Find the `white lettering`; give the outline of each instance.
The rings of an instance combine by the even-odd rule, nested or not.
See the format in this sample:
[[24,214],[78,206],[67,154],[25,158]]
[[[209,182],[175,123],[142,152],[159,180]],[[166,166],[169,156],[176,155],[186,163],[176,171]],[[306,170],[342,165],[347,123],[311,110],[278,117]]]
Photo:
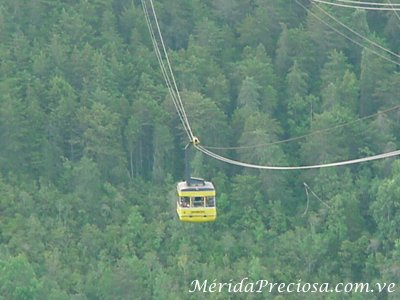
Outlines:
[[208,291],[212,293],[215,292],[216,287],[217,285],[215,281],[217,280],[215,279],[213,283],[211,283],[208,290],[210,290]]
[[[254,291],[254,283],[252,282],[250,282],[246,284],[244,290],[245,293],[251,292],[252,294]],[[248,286],[250,286],[249,290],[248,287]]]
[[347,293],[351,292],[353,288],[353,284],[351,283],[347,283],[344,287],[344,292]]
[[268,285],[268,281],[266,280],[259,280],[256,282],[256,286],[259,282],[260,283],[259,290],[258,288],[257,293],[261,293],[263,288],[267,286]]
[[297,287],[297,293],[300,293],[301,280],[298,280]]
[[326,293],[330,292],[329,289],[329,283],[323,283],[320,287],[319,292],[323,292],[321,293],[326,292]]
[[313,283],[312,286],[311,292],[313,293],[318,292],[318,285],[320,284],[316,283]]
[[281,293],[285,292],[285,283],[280,283],[278,286],[278,292]]
[[[309,292],[311,288],[311,284],[309,283],[304,283],[302,287],[302,292],[305,293]],[[307,289],[305,291],[305,289],[307,285]]]
[[287,284],[283,282],[277,283],[270,282],[267,280],[258,280],[253,283],[247,276],[238,281],[234,282],[232,278],[227,282],[218,282],[216,278],[212,281],[204,280],[193,280],[190,284],[189,293],[199,292],[208,293],[219,293],[223,292],[234,293],[260,293],[264,292],[275,293],[318,293],[352,293],[369,293],[376,292],[381,293],[385,291],[389,293],[394,293],[396,285],[394,282],[390,283],[375,283],[376,289],[371,289],[369,283],[353,283],[351,282],[339,283],[332,285],[326,282],[321,284],[316,282],[311,283],[307,282],[303,283],[300,279],[296,282],[291,282]]
[[219,283],[219,291],[218,289],[219,293],[221,292],[223,287],[228,284],[226,283]]
[[268,283],[268,284],[270,288],[269,287],[269,292],[272,293],[275,286],[279,284],[277,283]]
[[199,280],[195,280],[193,281],[192,281],[190,285],[192,286],[194,283],[194,289],[192,290],[189,289],[189,292],[192,293],[196,291],[196,288],[199,292],[200,291],[203,289],[203,292],[207,292],[206,291],[207,280],[204,281],[202,285],[201,286]]
[[293,288],[291,291],[290,287],[296,285],[293,283],[289,283],[287,287],[287,292],[290,293],[294,292]]
[[367,293],[371,292],[370,288],[369,287],[369,283],[356,283],[353,285],[353,289],[352,291],[357,293],[358,292],[369,292]]
[[227,286],[228,292],[231,293],[232,291],[231,292],[232,284],[232,278],[229,283],[219,283],[219,292],[221,292],[223,288],[223,287]]
[[232,283],[233,279],[232,278],[228,284],[228,292],[231,293],[232,293]]
[[343,293],[343,289],[339,289],[339,286],[343,287],[344,284],[342,283],[338,283],[335,288],[335,292],[341,293],[342,291]]
[[240,283],[235,284],[233,291],[234,293],[239,292],[241,293],[242,291],[243,286],[243,282],[247,280],[249,278],[247,277],[243,278],[240,282]]
[[381,283],[376,283],[376,284],[378,287],[378,292],[381,293],[385,288],[387,284],[388,283],[383,283],[381,286]]

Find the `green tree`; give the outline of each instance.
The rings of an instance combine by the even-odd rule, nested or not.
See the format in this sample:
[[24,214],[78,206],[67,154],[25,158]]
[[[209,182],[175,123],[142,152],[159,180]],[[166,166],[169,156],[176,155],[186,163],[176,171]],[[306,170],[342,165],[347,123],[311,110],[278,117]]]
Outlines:
[[398,224],[399,220],[397,212],[399,208],[399,198],[397,185],[398,185],[400,170],[400,166],[398,162],[394,162],[392,166],[392,175],[381,182],[378,188],[376,201],[371,204],[371,212],[377,225],[377,236],[381,241],[385,251],[392,249],[399,234],[398,230],[399,228]]
[[7,261],[1,261],[0,266],[1,270],[0,275],[0,292],[1,296],[5,299],[22,299],[20,300],[29,299],[37,299],[38,294],[41,288],[41,283],[37,278],[33,268],[27,258],[23,255],[19,255],[14,257],[10,257]]
[[49,103],[47,107],[50,109],[49,120],[49,124],[48,124],[50,140],[49,142],[59,149],[65,157],[73,161],[80,157],[82,153],[82,144],[79,144],[79,131],[77,118],[78,106],[77,96],[74,89],[61,77],[56,76],[51,80],[48,98]]
[[400,73],[394,72],[379,82],[380,84],[376,86],[374,94],[372,96],[373,101],[378,105],[381,109],[394,107],[397,103],[395,99],[399,92],[399,86],[396,84],[400,78]]
[[[331,52],[334,49],[341,51],[345,50],[347,47],[347,42],[345,38],[337,33],[333,28],[340,31],[341,29],[337,29],[339,25],[334,25],[330,20],[319,8],[318,4],[311,4],[310,12],[307,16],[307,22],[306,29],[312,44],[313,51],[307,55],[314,57],[314,63],[318,65],[323,65],[325,62],[327,57],[326,54]],[[337,12],[330,8],[325,7],[324,10],[336,17],[341,21],[340,16],[337,16]]]
[[381,106],[381,104],[378,99],[374,98],[373,94],[374,95],[378,86],[380,86],[380,82],[386,80],[394,70],[394,66],[385,60],[377,56],[366,49],[364,49],[362,53],[361,65],[360,84],[360,114],[363,116],[371,114],[377,111]]
[[60,205],[64,205],[64,209],[69,209],[72,216],[70,215],[72,225],[78,228],[87,223],[101,224],[102,219],[101,208],[101,203],[99,199],[102,193],[102,177],[97,164],[91,159],[85,156],[83,156],[80,161],[79,161],[72,166],[71,174],[67,179],[70,186],[70,192],[73,193],[72,197],[64,198]]
[[287,122],[289,126],[289,131],[292,137],[305,134],[309,129],[315,107],[318,102],[313,95],[308,95],[308,75],[300,69],[299,64],[295,61],[288,74],[286,77],[287,95],[287,104],[288,118]]
[[277,92],[276,88],[277,82],[277,78],[274,72],[272,63],[263,45],[259,45],[253,49],[249,47],[244,48],[243,53],[243,59],[237,63],[233,79],[238,88],[242,86],[244,81],[247,77],[251,77],[256,84],[260,86],[259,90],[260,98],[260,109],[267,113],[273,113],[277,106],[278,99],[277,98]]
[[[354,116],[349,110],[341,107],[336,108],[314,116],[315,118],[312,123],[311,132],[316,131],[317,132],[309,136],[305,142],[301,145],[302,149],[302,155],[305,162],[312,164],[317,164],[330,162],[341,161],[355,157],[360,144],[360,133],[358,130],[357,123],[350,124],[345,126],[339,126],[340,125],[353,120]],[[338,126],[338,127],[333,130],[327,130],[328,128]]]
[[359,85],[355,74],[351,70],[351,66],[347,63],[347,59],[343,53],[334,50],[331,54],[327,63],[326,63],[321,71],[321,78],[322,80],[321,91],[323,103],[322,104],[324,109],[330,109],[336,105],[341,105],[356,113],[357,111],[357,105],[359,97]]
[[254,47],[261,43],[267,50],[269,54],[275,53],[274,52],[275,45],[281,30],[281,23],[287,24],[291,26],[295,25],[298,21],[298,15],[299,11],[287,2],[279,0],[272,2],[264,0],[257,0],[249,7],[254,7],[254,11],[253,14],[248,14],[238,26],[238,31],[240,35],[240,41],[242,45]]
[[148,285],[147,279],[148,275],[148,271],[142,262],[135,257],[127,257],[119,260],[115,266],[105,268],[102,272],[98,284],[98,293],[97,295],[103,299],[133,299],[131,298],[140,299],[149,299],[151,294]]
[[26,159],[25,149],[26,147],[23,141],[26,135],[26,128],[25,126],[26,122],[23,117],[24,109],[23,103],[20,99],[12,97],[10,94],[3,94],[1,97],[2,99],[0,107],[0,141],[1,145],[0,150],[1,154],[0,159],[4,167],[3,171],[10,171],[14,169],[22,169],[26,168]]
[[105,105],[95,102],[91,108],[84,107],[79,110],[78,115],[78,119],[83,129],[83,134],[84,154],[88,157],[96,161],[103,175],[110,180],[122,180],[126,174],[124,170],[127,166],[123,153],[122,144],[122,137],[119,131],[120,123],[120,116],[117,114],[110,111]]
[[243,81],[239,93],[237,102],[238,108],[242,108],[246,110],[256,111],[261,108],[260,107],[260,94],[261,86],[257,84],[253,78],[251,77],[246,77]]
[[399,40],[398,23],[399,19],[398,12],[394,12],[389,14],[387,22],[384,29],[385,36],[387,41],[391,47],[390,48],[394,50],[395,53],[397,53],[400,47]]

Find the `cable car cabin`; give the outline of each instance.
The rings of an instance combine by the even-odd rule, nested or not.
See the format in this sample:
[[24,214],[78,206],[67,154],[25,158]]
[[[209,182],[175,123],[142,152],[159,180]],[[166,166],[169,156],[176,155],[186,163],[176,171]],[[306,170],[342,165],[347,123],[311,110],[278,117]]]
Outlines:
[[203,222],[214,221],[216,218],[216,203],[215,196],[216,194],[215,189],[212,183],[199,178],[191,178],[187,181],[179,182],[177,186],[178,197],[177,206],[177,211],[180,221],[189,222]]

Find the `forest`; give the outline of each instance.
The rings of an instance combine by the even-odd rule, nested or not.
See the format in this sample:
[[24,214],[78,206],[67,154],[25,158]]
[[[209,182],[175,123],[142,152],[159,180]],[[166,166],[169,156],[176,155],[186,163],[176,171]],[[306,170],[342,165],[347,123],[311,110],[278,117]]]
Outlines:
[[[326,299],[379,300],[400,299],[400,162],[396,157],[346,166],[308,170],[281,171],[251,169],[227,164],[195,151],[191,162],[192,174],[213,182],[216,188],[218,216],[214,223],[180,223],[176,213],[176,183],[183,179],[185,146],[188,142],[160,70],[140,0],[1,0],[0,5],[0,299],[111,300],[139,299],[172,300],[201,299]],[[222,156],[256,165],[285,166],[313,165],[356,159],[400,149],[400,55],[400,12],[339,7],[307,0],[155,0],[154,5],[185,110],[193,131],[203,146]],[[219,293],[189,292],[192,281],[239,282],[244,278],[281,283],[316,282],[334,284],[345,282],[396,283],[396,292],[351,293],[232,293],[225,289]]]

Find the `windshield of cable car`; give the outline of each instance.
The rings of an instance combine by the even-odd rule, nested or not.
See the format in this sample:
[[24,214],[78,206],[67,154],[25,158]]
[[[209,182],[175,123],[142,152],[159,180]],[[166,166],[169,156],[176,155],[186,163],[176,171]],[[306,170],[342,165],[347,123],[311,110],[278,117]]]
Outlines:
[[215,207],[215,197],[213,196],[208,196],[210,197],[206,197],[206,206],[209,207]]
[[190,197],[180,197],[180,206],[183,207],[190,207]]
[[194,197],[192,201],[192,206],[195,207],[204,207],[204,197]]
[[180,206],[185,208],[194,207],[215,207],[215,197],[213,196],[202,197],[198,196],[199,197],[180,197],[180,201],[179,202]]

